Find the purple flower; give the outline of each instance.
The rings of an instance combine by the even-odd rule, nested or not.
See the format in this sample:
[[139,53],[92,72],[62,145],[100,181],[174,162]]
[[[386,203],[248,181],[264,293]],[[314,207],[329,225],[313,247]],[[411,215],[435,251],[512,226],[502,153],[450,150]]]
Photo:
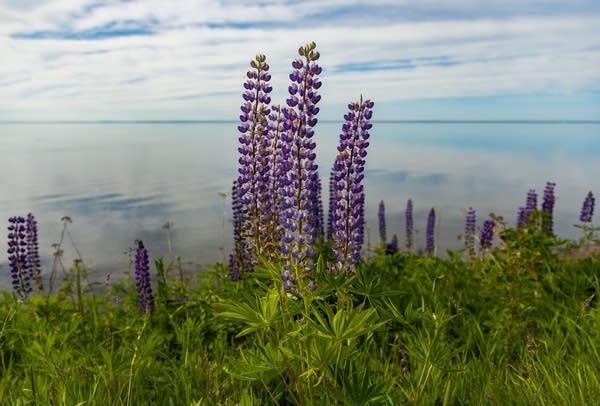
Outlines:
[[380,240],[382,244],[386,244],[387,238],[386,230],[385,209],[385,205],[383,200],[381,200],[379,204],[378,211],[378,221]]
[[387,253],[392,254],[397,253],[399,250],[398,238],[396,234],[394,234],[390,243],[387,245],[386,250]]
[[465,224],[465,230],[464,239],[465,247],[468,253],[469,257],[473,257],[476,255],[475,248],[475,242],[476,220],[476,211],[471,207],[468,208]]
[[41,266],[39,254],[37,223],[35,217],[32,213],[28,213],[26,221],[26,229],[27,251],[27,263],[29,271],[38,291],[43,293],[43,282],[41,276]]
[[31,290],[31,270],[28,264],[27,239],[27,227],[25,218],[18,216],[9,217],[8,236],[8,249],[7,249],[9,264],[11,271],[12,282],[13,290],[18,294],[21,299],[26,299]]
[[244,230],[244,224],[246,224],[246,210],[240,201],[238,190],[238,185],[237,181],[234,181],[232,189],[233,228],[234,240],[234,246],[233,251],[230,255],[229,264],[229,273],[230,277],[233,281],[237,281],[241,280],[244,273],[252,270],[252,266],[249,251],[247,247],[247,241],[243,234]]
[[530,222],[532,212],[537,209],[537,194],[534,189],[530,189],[527,194],[526,203],[525,207],[520,207],[517,218],[517,228],[523,228]]
[[138,246],[135,258],[135,273],[136,287],[139,303],[140,312],[143,314],[148,313],[152,313],[154,309],[154,299],[151,286],[150,278],[148,253],[141,240],[137,240],[136,242]]
[[592,191],[589,191],[582,205],[580,216],[580,221],[586,223],[590,223],[592,220],[594,209],[595,203],[595,199],[593,195]]
[[413,245],[413,234],[414,230],[413,213],[413,204],[412,199],[409,198],[407,202],[405,214],[405,220],[406,242],[406,249],[411,252]]
[[240,124],[238,128],[240,133],[238,150],[240,154],[239,161],[238,191],[239,201],[248,213],[247,220],[242,226],[244,237],[248,239],[248,248],[252,259],[263,253],[264,249],[269,246],[264,239],[273,236],[272,201],[273,193],[271,179],[273,163],[272,161],[274,142],[269,126],[268,117],[270,113],[269,105],[271,100],[269,94],[272,90],[270,83],[269,66],[264,55],[258,55],[250,64],[251,68],[246,75],[248,79],[244,84],[243,103],[241,107]]
[[435,249],[435,212],[434,208],[431,208],[428,217],[426,231],[426,240],[425,253],[428,255],[434,255]]
[[494,235],[494,231],[495,223],[493,220],[488,219],[483,222],[481,233],[480,242],[480,246],[482,250],[491,248]]
[[313,128],[317,123],[317,115],[320,109],[316,106],[321,98],[316,91],[321,85],[317,75],[321,73],[321,68],[315,63],[319,58],[319,53],[315,51],[316,44],[312,43],[300,48],[299,53],[301,58],[292,62],[293,70],[289,77],[292,82],[288,89],[290,97],[286,101],[288,107],[283,110],[284,119],[283,130],[280,136],[281,151],[279,163],[281,173],[278,193],[283,197],[279,221],[283,228],[280,247],[281,253],[287,257],[288,262],[306,272],[310,272],[315,251],[312,247],[320,231],[319,218],[318,197],[319,193],[318,170],[315,151],[316,144],[313,139],[314,132]]
[[542,220],[542,230],[550,234],[553,234],[553,213],[555,201],[554,189],[556,185],[554,182],[547,182],[545,188],[543,197],[542,210],[543,215]]
[[373,101],[363,100],[361,95],[360,102],[348,104],[349,112],[344,116],[345,120],[340,137],[337,156],[333,165],[331,178],[333,183],[331,187],[333,197],[329,211],[332,223],[332,229],[333,255],[337,261],[332,270],[350,272],[354,270],[360,259],[360,253],[364,240],[364,210],[365,196],[363,183],[365,164],[366,150],[369,145],[369,130],[372,126],[369,120],[372,116]]

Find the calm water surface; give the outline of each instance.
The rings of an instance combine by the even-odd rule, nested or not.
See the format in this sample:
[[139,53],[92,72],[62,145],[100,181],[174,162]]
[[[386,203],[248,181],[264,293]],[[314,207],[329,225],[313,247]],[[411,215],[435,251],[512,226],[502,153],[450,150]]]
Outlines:
[[[108,273],[120,275],[127,270],[129,261],[127,251],[135,239],[143,239],[153,257],[169,254],[164,223],[172,222],[173,254],[180,256],[190,270],[200,269],[207,264],[220,261],[231,248],[230,203],[230,185],[237,172],[237,123],[195,123],[191,124],[0,124],[0,220],[5,223],[9,216],[33,212],[39,220],[40,251],[46,275],[52,264],[52,243],[59,241],[63,215],[72,217],[71,233],[85,261],[98,279]],[[600,124],[498,123],[376,123],[373,128],[365,178],[368,224],[373,241],[377,235],[375,218],[379,201],[385,200],[388,220],[388,237],[397,232],[403,244],[404,210],[407,198],[412,197],[415,205],[415,228],[424,230],[428,210],[434,206],[438,214],[440,252],[459,247],[465,208],[472,206],[478,211],[478,224],[491,211],[514,223],[518,207],[524,204],[527,189],[535,188],[541,196],[546,180],[557,181],[556,230],[560,236],[578,237],[577,230],[571,226],[577,222],[582,200],[589,189],[600,192]],[[318,123],[316,134],[318,161],[326,193],[329,168],[333,160],[341,123]],[[4,247],[0,259],[0,283],[6,285],[9,271]],[[65,247],[65,264],[76,257],[68,243]],[[417,235],[417,245],[422,245],[423,231]]]

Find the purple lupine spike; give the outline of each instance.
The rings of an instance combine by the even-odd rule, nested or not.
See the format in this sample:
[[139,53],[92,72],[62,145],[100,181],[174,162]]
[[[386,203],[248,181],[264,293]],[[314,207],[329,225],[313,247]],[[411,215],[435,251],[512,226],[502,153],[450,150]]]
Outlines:
[[395,233],[392,237],[391,242],[387,245],[386,249],[386,253],[393,254],[398,252],[399,251],[399,247],[398,238],[396,234]]
[[27,251],[27,263],[29,272],[38,292],[43,292],[43,282],[41,276],[41,264],[39,254],[39,252],[37,222],[33,213],[28,213],[26,221],[26,229]]
[[523,228],[530,222],[533,211],[537,209],[537,194],[534,189],[530,189],[527,194],[526,203],[525,207],[520,207],[518,212],[517,219],[517,228]]
[[246,218],[247,213],[245,207],[241,204],[238,191],[239,184],[237,180],[233,182],[232,191],[232,203],[233,215],[232,220],[233,224],[234,246],[233,251],[230,255],[229,266],[229,272],[230,278],[234,281],[238,281],[242,279],[244,273],[252,270],[251,257],[247,245],[248,242],[244,236],[244,225],[247,223]]
[[359,102],[348,104],[349,112],[344,116],[345,120],[340,137],[337,156],[333,168],[333,190],[334,198],[330,212],[332,216],[332,227],[333,255],[337,261],[332,270],[350,272],[354,270],[360,259],[360,253],[364,240],[364,210],[365,196],[363,183],[365,164],[366,150],[369,145],[369,130],[372,126],[370,120],[374,103],[369,100],[363,100],[362,95]]
[[469,207],[467,212],[465,224],[464,244],[468,254],[471,258],[476,255],[475,246],[476,217],[476,211],[471,207]]
[[491,248],[493,240],[495,223],[493,220],[488,219],[483,222],[481,231],[480,242],[480,249],[485,250]]
[[595,204],[595,199],[591,190],[590,190],[587,195],[583,202],[581,211],[580,216],[580,221],[584,223],[590,223],[592,220]]
[[386,226],[385,211],[385,205],[383,200],[381,200],[378,207],[378,224],[379,230],[380,240],[382,244],[386,244],[387,240]]
[[435,251],[435,212],[434,208],[431,208],[428,217],[426,231],[426,238],[425,253],[428,255],[434,255]]
[[322,186],[321,179],[317,177],[317,193],[313,197],[314,201],[313,203],[315,210],[314,217],[315,223],[316,235],[317,239],[322,239],[324,236],[324,213],[322,197]]
[[144,246],[142,240],[136,240],[137,248],[135,258],[135,273],[136,287],[139,303],[140,312],[143,314],[152,313],[154,309],[154,298],[151,285],[148,251]]
[[332,167],[329,179],[329,202],[328,209],[327,232],[327,240],[331,240],[333,231],[333,222],[334,224],[333,218],[334,212],[335,196],[334,189],[335,185],[334,178],[335,173]]
[[298,268],[304,273],[310,273],[315,252],[312,246],[319,234],[314,217],[318,210],[316,206],[318,191],[318,169],[315,151],[316,143],[312,140],[314,133],[313,127],[317,124],[317,116],[319,109],[316,105],[321,99],[316,90],[322,85],[317,76],[321,73],[321,69],[316,63],[320,55],[315,51],[316,45],[312,43],[300,48],[299,55],[303,58],[292,61],[293,71],[289,76],[292,83],[288,89],[290,97],[286,101],[288,107],[283,110],[285,119],[284,130],[281,134],[281,164],[285,171],[282,177],[282,184],[279,191],[284,198],[280,215],[280,222],[284,229],[280,245],[281,253],[287,256],[288,262]]
[[413,245],[414,222],[413,221],[413,204],[412,199],[409,198],[407,202],[405,214],[405,219],[406,241],[406,248],[409,252],[412,251]]
[[242,96],[244,101],[241,107],[240,124],[238,128],[240,133],[238,150],[240,154],[239,162],[238,191],[240,202],[246,209],[248,214],[243,229],[244,236],[248,239],[248,246],[252,260],[262,253],[264,248],[270,246],[264,242],[265,238],[272,235],[271,201],[272,195],[270,180],[272,169],[272,151],[273,143],[270,137],[268,117],[270,113],[269,105],[271,101],[269,94],[272,90],[269,84],[270,76],[268,72],[269,68],[264,55],[258,55],[250,64],[251,68],[247,73],[248,80],[244,83],[245,90]]
[[27,260],[27,240],[26,219],[20,216],[14,216],[9,218],[8,235],[8,249],[7,249],[9,264],[11,270],[12,284],[13,289],[22,300],[26,299],[31,290],[31,275]]
[[542,220],[542,230],[550,234],[553,234],[553,213],[555,201],[554,188],[555,190],[556,183],[552,182],[547,182],[545,188],[543,197],[542,210],[543,215]]

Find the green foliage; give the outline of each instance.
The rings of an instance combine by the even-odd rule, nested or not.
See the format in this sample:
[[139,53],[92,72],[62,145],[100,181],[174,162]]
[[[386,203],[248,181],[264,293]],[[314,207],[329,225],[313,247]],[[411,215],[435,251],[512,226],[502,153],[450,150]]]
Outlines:
[[381,252],[360,266],[355,275],[329,274],[321,258],[313,272],[318,289],[311,291],[300,280],[297,294],[281,291],[280,264],[267,263],[238,283],[229,281],[224,264],[215,264],[194,277],[184,275],[178,262],[156,261],[156,311],[150,315],[139,314],[134,285],[129,279],[102,289],[87,286],[84,271],[76,263],[59,293],[47,296],[31,296],[26,303],[6,291],[0,298],[0,404],[97,405],[239,405],[270,404],[286,405],[479,404],[596,404],[600,402],[600,309],[596,298],[600,289],[600,257],[567,255],[574,246],[543,232],[535,218],[528,227],[516,230],[500,226],[501,245],[483,257],[462,261],[462,252],[449,252],[445,259],[399,253],[390,255]]

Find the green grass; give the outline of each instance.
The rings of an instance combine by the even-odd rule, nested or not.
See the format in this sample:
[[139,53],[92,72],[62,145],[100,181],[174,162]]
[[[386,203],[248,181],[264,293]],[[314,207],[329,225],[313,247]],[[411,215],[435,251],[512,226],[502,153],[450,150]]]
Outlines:
[[298,295],[282,292],[278,264],[266,264],[237,284],[226,279],[227,270],[218,263],[183,284],[161,260],[156,265],[167,282],[158,286],[156,311],[152,315],[140,316],[133,284],[127,280],[99,292],[67,281],[58,293],[48,296],[31,296],[24,304],[8,291],[0,297],[0,405],[235,405],[274,404],[323,405],[412,404],[417,405],[600,404],[600,309],[596,295],[600,287],[600,261],[598,257],[575,258],[557,254],[558,241],[533,230],[506,230],[502,245],[483,259],[463,260],[460,253],[449,253],[447,260],[408,254],[374,255],[352,276],[330,274],[321,260],[314,271],[318,287],[313,293],[301,281]]

